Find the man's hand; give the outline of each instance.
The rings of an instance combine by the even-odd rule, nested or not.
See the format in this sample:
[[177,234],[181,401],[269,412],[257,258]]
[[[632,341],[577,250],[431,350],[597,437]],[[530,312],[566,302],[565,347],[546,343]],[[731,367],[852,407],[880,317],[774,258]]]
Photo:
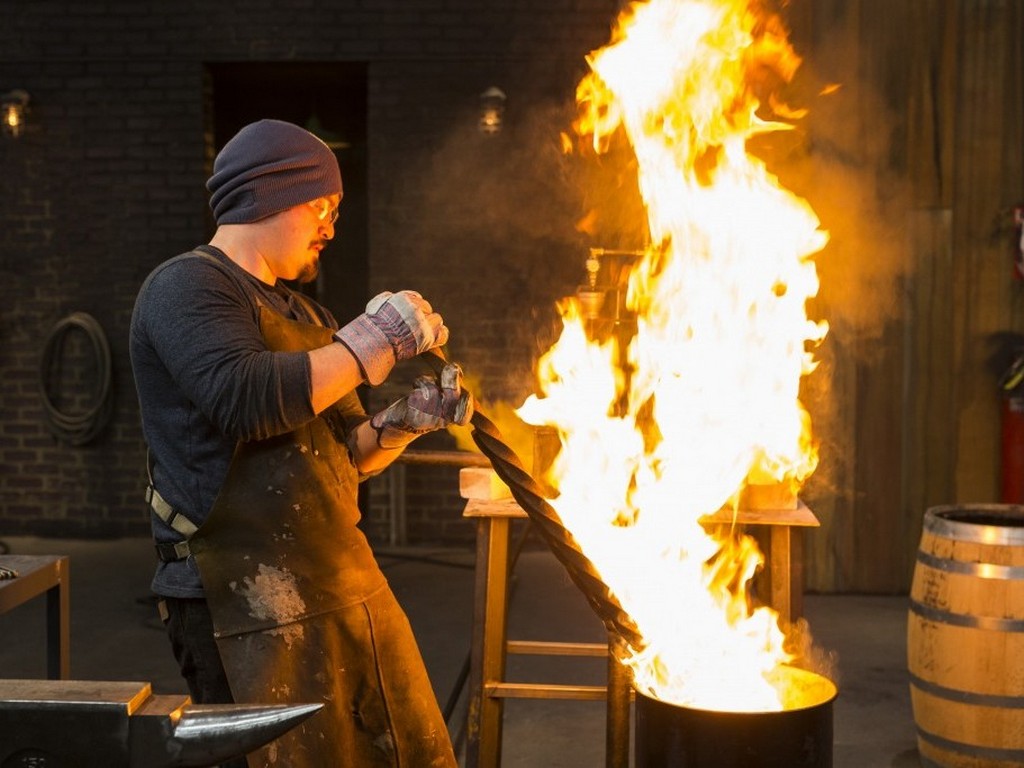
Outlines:
[[433,311],[430,303],[417,292],[407,290],[395,293],[385,292],[373,298],[366,306],[366,312],[336,332],[333,337],[348,349],[356,359],[367,382],[374,386],[383,382],[398,361],[408,359],[436,346],[441,346],[447,342],[448,330],[444,325],[441,315]]
[[420,435],[447,427],[454,424],[463,426],[469,423],[474,409],[471,394],[462,389],[462,370],[458,365],[449,363],[442,369],[439,380],[428,376],[422,376],[416,379],[413,392],[376,414],[369,423],[377,433],[377,442],[380,448],[394,449],[403,447]]

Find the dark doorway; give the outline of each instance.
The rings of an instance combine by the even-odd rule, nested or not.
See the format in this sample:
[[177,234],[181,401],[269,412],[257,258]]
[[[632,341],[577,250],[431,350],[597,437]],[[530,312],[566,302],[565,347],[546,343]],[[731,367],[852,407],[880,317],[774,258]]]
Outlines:
[[320,137],[335,151],[341,169],[344,191],[335,238],[322,254],[320,275],[316,283],[302,288],[332,311],[341,324],[362,312],[368,299],[368,274],[367,103],[366,64],[345,62],[275,62],[271,63],[212,63],[207,65],[209,91],[208,109],[211,171],[215,153],[244,125],[262,118],[275,118],[301,125]]

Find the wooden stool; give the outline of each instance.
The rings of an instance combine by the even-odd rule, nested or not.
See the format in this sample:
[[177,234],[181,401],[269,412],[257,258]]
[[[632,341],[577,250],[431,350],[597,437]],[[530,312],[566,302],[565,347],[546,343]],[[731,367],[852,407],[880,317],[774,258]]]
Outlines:
[[[469,499],[463,515],[477,520],[476,559],[473,632],[471,645],[467,731],[466,768],[496,768],[500,765],[502,738],[503,700],[509,698],[607,700],[606,761],[608,768],[628,767],[630,685],[627,671],[607,644],[575,643],[540,641],[508,641],[507,627],[510,529],[513,520],[528,517],[513,499]],[[509,653],[556,656],[607,657],[608,686],[597,686],[510,682],[505,680],[506,658]]]
[[[467,730],[466,768],[498,768],[501,759],[503,704],[504,698],[606,700],[606,768],[628,768],[629,758],[631,685],[628,671],[619,661],[614,647],[623,640],[610,633],[608,644],[562,643],[539,641],[508,641],[507,630],[510,531],[512,521],[528,517],[491,469],[467,468],[460,470],[460,495],[468,500],[462,516],[477,520],[473,631],[471,646]],[[820,524],[803,502],[795,502],[787,508],[723,511],[702,518],[702,523],[716,525],[769,526],[768,561],[769,603],[785,622],[793,622],[802,613],[802,528]],[[607,686],[586,686],[506,682],[506,658],[509,653],[561,656],[607,656]]]
[[739,509],[735,513],[727,508],[701,518],[701,524],[736,525],[747,527],[767,527],[768,533],[765,577],[768,583],[767,602],[789,625],[802,615],[803,599],[803,528],[818,527],[820,523],[810,509],[800,501],[794,500],[793,504],[774,508]]

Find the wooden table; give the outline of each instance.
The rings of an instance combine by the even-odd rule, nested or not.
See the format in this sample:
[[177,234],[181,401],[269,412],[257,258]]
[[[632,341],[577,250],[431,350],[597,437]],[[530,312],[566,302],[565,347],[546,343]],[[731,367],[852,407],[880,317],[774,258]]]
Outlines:
[[0,615],[41,595],[46,596],[47,650],[47,675],[49,679],[70,679],[70,657],[69,560],[67,556],[53,555],[30,556],[22,555],[0,555],[0,566],[16,571],[19,576],[9,579],[0,579]]

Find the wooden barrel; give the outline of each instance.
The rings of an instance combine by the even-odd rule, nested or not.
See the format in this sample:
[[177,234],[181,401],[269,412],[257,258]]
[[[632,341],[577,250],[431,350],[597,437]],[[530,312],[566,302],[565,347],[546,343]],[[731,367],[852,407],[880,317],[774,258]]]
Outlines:
[[1008,768],[1024,766],[1024,506],[979,504],[970,506],[946,506],[927,509],[912,582],[908,623],[908,663],[912,704],[922,765],[931,768]]

